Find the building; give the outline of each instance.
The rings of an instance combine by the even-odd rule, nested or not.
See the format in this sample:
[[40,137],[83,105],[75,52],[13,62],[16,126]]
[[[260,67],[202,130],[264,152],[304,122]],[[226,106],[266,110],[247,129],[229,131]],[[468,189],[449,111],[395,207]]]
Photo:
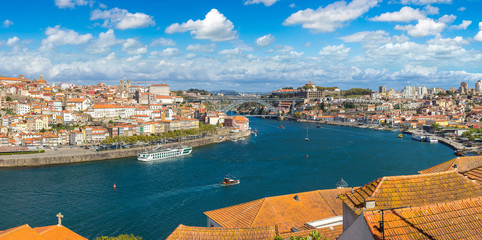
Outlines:
[[387,90],[386,86],[380,86],[379,89],[379,93],[386,93],[387,91]]
[[475,92],[478,93],[482,93],[482,80],[480,80],[476,82],[475,87]]
[[343,202],[343,233],[339,239],[357,239],[360,235],[360,229],[366,229],[367,222],[364,220],[364,216],[373,211],[389,210],[395,208],[407,208],[422,207],[426,205],[449,203],[455,201],[472,198],[473,197],[482,196],[482,189],[479,184],[468,179],[454,171],[418,175],[398,176],[393,176],[380,178],[350,192],[338,196]]
[[27,224],[9,229],[0,231],[0,240],[26,239],[31,240],[88,240],[69,229],[60,224],[48,226],[32,228]]
[[330,189],[298,193],[264,198],[233,206],[205,212],[207,219],[208,227],[237,228],[248,228],[257,227],[276,226],[280,234],[288,234],[297,231],[304,230],[306,235],[313,230],[323,231],[328,229],[330,233],[337,235],[341,234],[342,228],[342,205],[341,200],[336,197],[339,194],[349,191],[348,189]]
[[167,238],[167,240],[184,240],[199,239],[222,240],[228,239],[235,240],[273,240],[277,235],[275,226],[269,227],[239,228],[216,228],[196,227],[186,226],[181,224],[176,228],[174,232],[170,234]]
[[166,84],[152,84],[149,88],[149,93],[153,94],[154,95],[166,96],[170,96],[170,87]]
[[465,82],[461,82],[458,92],[459,90],[459,93],[464,94],[468,94],[469,92],[468,84]]

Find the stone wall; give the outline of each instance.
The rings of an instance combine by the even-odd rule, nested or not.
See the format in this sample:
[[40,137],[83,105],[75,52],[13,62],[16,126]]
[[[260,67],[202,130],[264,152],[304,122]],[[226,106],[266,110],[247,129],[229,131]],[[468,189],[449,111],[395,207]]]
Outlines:
[[[66,164],[84,162],[105,160],[112,159],[136,157],[138,153],[157,147],[155,146],[148,147],[143,147],[126,149],[102,151],[98,152],[88,151],[81,151],[73,149],[66,149],[61,152],[52,151],[47,153],[16,155],[10,155],[0,156],[0,168],[11,167],[25,167],[40,166],[62,164]],[[169,147],[174,148],[182,145],[186,146],[197,147],[219,142],[220,137],[224,137],[217,135],[215,136],[178,143],[165,144],[164,147]],[[249,136],[250,132],[248,131],[232,134],[229,137],[241,137]],[[225,136],[221,141],[228,140]]]

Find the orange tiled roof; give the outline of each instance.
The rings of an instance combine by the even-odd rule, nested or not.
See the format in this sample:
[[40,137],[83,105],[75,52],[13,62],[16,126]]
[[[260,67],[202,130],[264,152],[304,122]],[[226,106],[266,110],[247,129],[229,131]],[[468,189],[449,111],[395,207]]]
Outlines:
[[482,189],[480,185],[475,183],[454,171],[449,171],[440,173],[402,176],[386,177],[380,178],[356,190],[352,193],[343,194],[339,196],[342,201],[356,213],[359,214],[365,210],[364,205],[366,200],[374,200],[376,205],[372,210],[386,209],[389,208],[409,206],[418,206],[436,203],[440,203],[473,197],[482,196]]
[[309,229],[297,232],[293,232],[281,234],[279,235],[284,239],[288,239],[291,237],[305,237],[309,235],[314,231],[316,231],[321,234],[321,239],[334,240],[336,239],[342,234],[343,230],[343,225],[338,225],[336,226],[313,229]]
[[85,238],[72,231],[64,226],[52,225],[53,226],[39,227],[32,229],[34,230],[41,235],[45,239],[66,240],[87,240],[87,238]]
[[43,227],[32,228],[27,224],[21,226],[2,231],[0,231],[0,240],[17,240],[21,239],[36,240],[88,240],[67,228],[61,225],[60,227],[56,225]]
[[273,240],[276,236],[276,231],[275,227],[240,228],[218,228],[196,227],[187,226],[180,224],[167,238],[167,240],[189,240],[193,239],[200,240],[222,240],[226,239],[235,240]]
[[[336,198],[337,195],[348,191],[347,189],[332,189],[330,190],[322,190],[277,196],[264,198],[241,204],[220,209],[204,212],[207,216],[223,227],[233,228],[234,227],[251,227],[272,226],[277,225],[280,233],[290,232],[292,227],[302,227],[308,222],[327,218],[342,215],[342,205],[340,200]],[[299,201],[294,198],[297,194]]]
[[439,164],[427,169],[418,172],[422,174],[441,172],[452,170],[454,169],[454,165],[457,165],[457,168],[459,172],[466,172],[471,170],[482,166],[482,156],[470,156],[466,157],[459,157],[455,158],[443,163]]
[[[383,215],[384,221],[385,239],[482,239],[482,222],[480,218],[482,217],[482,196],[475,198],[454,201],[442,204],[437,204],[394,210],[390,210],[384,211]],[[379,222],[383,219],[380,211],[373,211],[364,214],[365,219],[371,232],[375,239],[382,239]]]
[[16,240],[20,239],[39,240],[46,240],[36,232],[27,224],[21,226],[2,231],[0,231],[0,240]]
[[477,168],[476,168],[469,171],[463,173],[463,175],[469,178],[470,179],[478,181],[480,183],[482,183],[482,166]]

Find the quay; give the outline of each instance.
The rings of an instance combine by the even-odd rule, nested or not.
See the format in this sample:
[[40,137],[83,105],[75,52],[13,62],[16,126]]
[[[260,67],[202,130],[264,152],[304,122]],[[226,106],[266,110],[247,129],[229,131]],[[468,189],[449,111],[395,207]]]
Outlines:
[[[92,149],[85,149],[81,147],[71,148],[67,147],[63,148],[58,148],[57,151],[51,150],[47,150],[43,153],[0,156],[0,168],[25,167],[32,167],[52,165],[78,163],[123,158],[136,157],[138,153],[158,147],[156,146],[147,146],[145,147],[140,147],[124,149],[100,151],[98,152]],[[180,142],[165,144],[162,146],[174,148],[185,145],[193,147],[197,147],[225,141],[235,138],[246,137],[250,135],[250,131],[240,131],[242,132],[218,134],[204,138]]]

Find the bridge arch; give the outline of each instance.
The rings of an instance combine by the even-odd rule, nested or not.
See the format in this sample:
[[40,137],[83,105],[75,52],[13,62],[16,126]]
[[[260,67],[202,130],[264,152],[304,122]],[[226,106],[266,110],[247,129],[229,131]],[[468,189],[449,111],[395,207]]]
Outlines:
[[251,100],[237,100],[223,108],[221,111],[225,113],[226,113],[240,105],[244,103],[247,103],[252,102],[260,104],[266,107],[271,113],[271,111],[277,114],[278,110],[273,106],[267,102],[262,100],[255,100],[249,99]]

